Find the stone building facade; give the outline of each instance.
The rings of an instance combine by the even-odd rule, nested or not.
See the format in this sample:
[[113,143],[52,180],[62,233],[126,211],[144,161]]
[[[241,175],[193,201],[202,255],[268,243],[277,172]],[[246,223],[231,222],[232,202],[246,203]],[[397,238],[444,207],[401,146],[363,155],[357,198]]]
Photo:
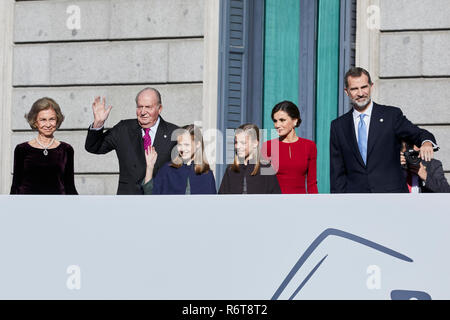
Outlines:
[[[87,153],[84,149],[86,130],[92,120],[91,104],[95,96],[105,96],[113,108],[105,127],[111,127],[121,119],[135,117],[134,95],[143,87],[153,86],[161,90],[164,108],[161,116],[168,121],[181,125],[197,122],[204,130],[217,128],[220,55],[219,49],[221,8],[224,1],[239,3],[265,0],[61,0],[22,1],[2,0],[0,4],[0,147],[0,190],[3,195],[10,192],[14,145],[35,137],[23,117],[35,99],[45,96],[53,97],[61,106],[66,119],[56,137],[74,146],[76,185],[80,194],[116,194],[119,164],[114,153],[101,156]],[[367,68],[373,76],[375,84],[374,100],[380,103],[399,106],[410,120],[434,133],[441,149],[435,156],[443,162],[447,177],[450,181],[450,61],[448,54],[450,47],[450,1],[444,0],[358,0],[356,14],[356,65]],[[215,152],[210,149],[210,161],[214,168]],[[209,146],[216,145],[212,135]]]
[[197,122],[204,127],[215,126],[214,120],[215,100],[208,97],[215,92],[209,89],[217,67],[211,65],[210,56],[217,57],[217,52],[209,53],[217,46],[216,23],[208,17],[217,18],[217,3],[203,0],[141,0],[15,1],[5,0],[0,3],[1,20],[0,25],[2,82],[0,91],[2,116],[2,157],[1,192],[8,194],[11,180],[13,153],[16,144],[33,138],[35,134],[24,119],[24,115],[38,98],[46,96],[54,98],[60,105],[66,118],[59,131],[55,134],[57,138],[71,144],[75,151],[76,186],[80,194],[115,194],[118,181],[118,163],[114,152],[104,155],[92,155],[84,150],[86,131],[93,119],[91,104],[95,96],[104,96],[113,109],[105,126],[109,128],[122,119],[135,117],[135,95],[140,89],[149,86],[159,89],[162,95],[163,107],[162,115],[165,120],[181,125]]

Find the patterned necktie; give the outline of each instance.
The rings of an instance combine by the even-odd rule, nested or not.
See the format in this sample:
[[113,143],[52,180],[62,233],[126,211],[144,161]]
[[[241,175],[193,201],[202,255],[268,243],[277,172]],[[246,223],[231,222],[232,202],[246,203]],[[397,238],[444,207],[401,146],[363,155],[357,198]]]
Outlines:
[[144,128],[145,133],[144,134],[143,138],[144,146],[144,150],[147,150],[148,147],[151,146],[151,138],[149,134],[150,128]]
[[358,127],[358,145],[361,156],[365,164],[366,164],[367,158],[367,127],[364,121],[365,114],[360,114],[360,119]]

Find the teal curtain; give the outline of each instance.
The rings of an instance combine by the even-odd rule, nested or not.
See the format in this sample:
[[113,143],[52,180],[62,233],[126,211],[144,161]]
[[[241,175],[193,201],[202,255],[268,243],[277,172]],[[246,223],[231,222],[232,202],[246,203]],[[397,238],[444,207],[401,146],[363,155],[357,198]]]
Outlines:
[[340,22],[340,0],[319,0],[318,19],[317,61],[316,106],[316,142],[318,150],[318,160],[317,165],[318,185],[320,193],[329,193],[330,189],[329,176],[329,149],[330,125],[332,120],[336,118],[338,114],[339,62],[339,44]]
[[268,129],[273,129],[273,123],[271,119],[271,111],[274,105],[283,100],[290,100],[298,105],[299,69],[300,0],[265,0],[265,39],[264,62],[264,99],[263,122],[263,128]]

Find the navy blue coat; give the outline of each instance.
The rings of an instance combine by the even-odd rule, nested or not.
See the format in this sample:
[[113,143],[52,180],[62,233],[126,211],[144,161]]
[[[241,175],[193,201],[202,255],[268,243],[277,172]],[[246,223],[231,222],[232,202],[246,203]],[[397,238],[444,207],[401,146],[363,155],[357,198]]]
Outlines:
[[[153,179],[143,186],[144,194],[186,194],[186,190],[191,194],[216,194],[215,178],[211,170],[206,173],[200,174],[195,173],[193,165],[188,166],[184,164],[179,168],[172,167],[170,161],[161,168]],[[189,181],[189,188],[188,185],[188,179]]]

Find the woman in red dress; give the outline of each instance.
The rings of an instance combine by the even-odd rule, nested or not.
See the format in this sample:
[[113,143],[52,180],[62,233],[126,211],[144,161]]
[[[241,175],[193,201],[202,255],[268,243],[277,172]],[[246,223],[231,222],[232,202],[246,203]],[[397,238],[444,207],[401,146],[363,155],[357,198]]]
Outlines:
[[296,105],[289,101],[284,101],[279,103],[273,108],[271,116],[279,136],[279,138],[265,142],[262,149],[262,156],[271,161],[272,166],[277,173],[277,178],[283,194],[295,194],[318,193],[316,167],[317,169],[317,148],[313,141],[298,137],[296,133],[295,128],[299,127],[301,122],[300,113]]

